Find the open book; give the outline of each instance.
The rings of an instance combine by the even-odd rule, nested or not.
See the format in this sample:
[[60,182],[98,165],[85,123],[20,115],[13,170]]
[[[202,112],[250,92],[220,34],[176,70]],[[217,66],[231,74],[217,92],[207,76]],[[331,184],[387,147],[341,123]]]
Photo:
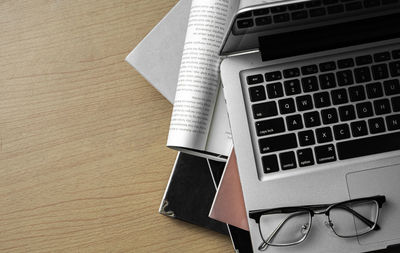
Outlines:
[[220,83],[219,67],[221,60],[219,56],[219,50],[222,44],[224,35],[229,27],[232,18],[239,8],[239,0],[193,0],[190,13],[176,92],[167,145],[177,150],[187,152],[202,152],[203,154],[226,159],[232,148],[232,142],[227,111]]
[[[180,0],[177,4],[163,19],[135,48],[125,59],[140,73],[169,101],[173,104],[184,45],[187,27],[192,0]],[[235,159],[231,156],[228,160],[228,164],[225,170],[218,196],[218,200],[215,201],[210,217],[218,220],[222,217],[224,222],[248,230],[247,219],[244,206],[240,183]],[[233,205],[237,207],[235,213],[230,213],[225,206],[229,207]],[[215,109],[223,111],[225,107],[222,105],[220,109]],[[236,199],[241,199],[241,201],[233,201],[232,197]],[[239,217],[236,215],[244,213],[244,216]],[[229,214],[223,217],[218,214]],[[188,168],[193,165],[187,164]],[[220,104],[216,104],[217,108]],[[199,172],[192,172],[195,174]]]

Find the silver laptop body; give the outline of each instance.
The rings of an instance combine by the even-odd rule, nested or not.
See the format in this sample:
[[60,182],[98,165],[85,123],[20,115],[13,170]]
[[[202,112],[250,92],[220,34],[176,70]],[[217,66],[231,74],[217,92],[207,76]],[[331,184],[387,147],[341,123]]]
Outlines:
[[[386,197],[386,201],[380,209],[378,223],[380,228],[364,235],[347,238],[338,237],[327,223],[325,215],[316,215],[312,217],[311,229],[302,243],[284,247],[270,246],[258,248],[269,238],[261,238],[258,222],[249,217],[250,232],[254,252],[365,252],[387,248],[400,243],[400,47],[398,10],[400,1],[334,1],[292,1],[256,6],[240,11],[232,22],[231,31],[227,35],[220,55],[226,56],[221,65],[221,74],[247,213],[259,210],[286,207],[335,203],[347,200],[380,195]],[[363,36],[370,30],[372,36]]]

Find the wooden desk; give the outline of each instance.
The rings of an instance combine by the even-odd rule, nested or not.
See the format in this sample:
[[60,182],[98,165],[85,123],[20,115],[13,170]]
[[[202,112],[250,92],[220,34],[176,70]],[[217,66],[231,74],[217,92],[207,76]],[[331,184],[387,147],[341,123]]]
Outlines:
[[114,0],[56,1],[34,0],[14,0],[0,2],[0,246],[0,252],[229,252],[233,249],[227,237],[204,229],[159,215],[158,209],[176,154],[165,146],[172,106],[123,60],[126,56],[178,0]]

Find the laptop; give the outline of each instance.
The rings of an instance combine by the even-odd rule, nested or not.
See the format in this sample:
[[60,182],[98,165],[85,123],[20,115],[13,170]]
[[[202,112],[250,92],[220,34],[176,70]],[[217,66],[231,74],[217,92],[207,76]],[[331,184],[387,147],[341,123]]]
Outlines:
[[253,252],[308,252],[368,252],[392,247],[400,242],[400,0],[314,0],[310,1],[288,1],[264,3],[240,10],[233,19],[220,53],[224,58],[221,64],[221,74],[249,223]]

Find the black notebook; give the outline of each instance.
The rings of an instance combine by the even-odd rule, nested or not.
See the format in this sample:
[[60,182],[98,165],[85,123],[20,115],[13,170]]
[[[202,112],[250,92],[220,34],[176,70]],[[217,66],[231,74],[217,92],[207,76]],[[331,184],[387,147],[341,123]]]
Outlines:
[[245,253],[252,253],[249,232],[209,218],[208,216],[216,191],[218,185],[224,170],[225,162],[220,162],[183,153],[179,153],[176,161],[166,190],[159,211],[160,213],[169,217],[175,218],[197,225],[231,236],[232,242],[236,252]]

